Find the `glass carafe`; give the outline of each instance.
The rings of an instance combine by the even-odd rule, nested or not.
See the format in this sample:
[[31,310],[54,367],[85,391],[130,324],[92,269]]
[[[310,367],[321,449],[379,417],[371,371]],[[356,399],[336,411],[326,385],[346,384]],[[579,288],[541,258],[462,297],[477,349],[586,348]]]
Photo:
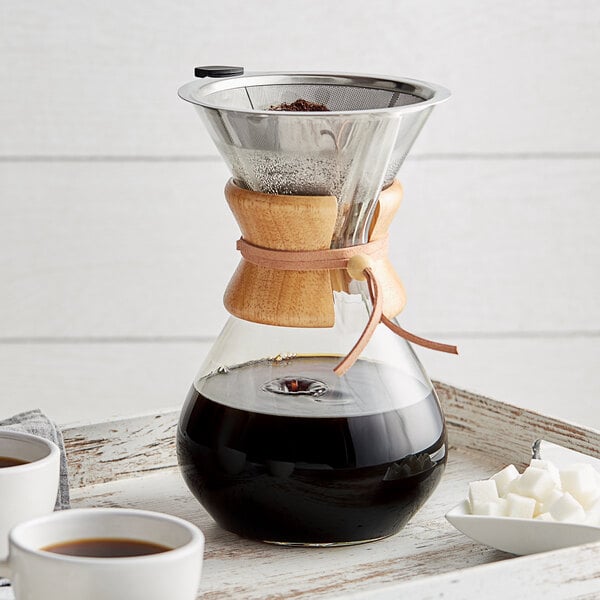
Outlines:
[[[248,538],[286,545],[338,545],[376,540],[397,532],[429,497],[441,477],[447,457],[447,442],[443,416],[434,389],[409,343],[380,324],[356,363],[341,378],[332,371],[364,331],[373,307],[367,283],[348,278],[342,270],[330,272],[333,320],[329,326],[282,326],[231,316],[202,366],[190,390],[179,423],[177,445],[181,469],[188,486],[217,523],[228,530]],[[336,198],[337,214],[330,247],[339,248],[368,243],[379,195],[390,183],[432,106],[448,96],[443,89],[416,82],[327,75],[268,75],[236,77],[206,84],[190,83],[179,94],[197,106],[234,175],[232,186],[263,193],[268,204],[269,194],[330,195]],[[282,93],[331,105],[332,113],[277,113],[267,110],[282,99]],[[307,222],[288,223],[299,250],[310,233]],[[354,86],[366,90],[359,106],[350,103]],[[374,107],[376,86],[389,95]]]

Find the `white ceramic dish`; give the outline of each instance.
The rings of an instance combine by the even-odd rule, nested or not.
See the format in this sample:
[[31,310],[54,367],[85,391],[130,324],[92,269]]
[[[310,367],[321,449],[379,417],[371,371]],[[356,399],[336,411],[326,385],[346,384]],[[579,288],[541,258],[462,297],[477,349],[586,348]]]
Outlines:
[[[600,541],[600,527],[562,522],[553,522],[507,517],[498,517],[470,515],[468,501],[466,499],[446,514],[446,519],[457,529],[474,540],[494,548],[518,555],[525,555],[548,551]],[[534,457],[550,460],[559,468],[569,464],[585,462],[599,470],[600,460],[543,440],[536,440],[532,447]]]
[[550,522],[531,519],[523,519],[507,517],[496,517],[473,515],[469,513],[468,501],[466,499],[446,514],[446,519],[457,529],[474,540],[497,549],[518,555],[524,555],[555,550],[562,548],[600,541],[600,527],[560,522]]

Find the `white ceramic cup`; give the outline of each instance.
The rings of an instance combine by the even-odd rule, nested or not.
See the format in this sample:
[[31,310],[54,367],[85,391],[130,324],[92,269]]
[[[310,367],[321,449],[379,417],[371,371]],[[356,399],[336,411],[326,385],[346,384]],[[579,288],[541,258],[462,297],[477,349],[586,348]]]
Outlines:
[[8,536],[11,529],[17,524],[30,519],[51,513],[55,506],[59,482],[60,452],[57,446],[50,441],[30,434],[8,431],[0,431],[0,456],[28,461],[25,464],[0,468],[0,559],[5,558],[8,552]]
[[[8,560],[0,563],[0,574],[11,579],[17,600],[196,600],[203,561],[204,536],[196,526],[182,519],[165,514],[131,509],[90,508],[62,511],[20,524],[11,531],[9,538],[10,551]],[[96,558],[64,555],[41,550],[46,547],[65,542],[95,538],[132,539],[166,546],[173,549],[160,553],[134,557],[114,558]]]

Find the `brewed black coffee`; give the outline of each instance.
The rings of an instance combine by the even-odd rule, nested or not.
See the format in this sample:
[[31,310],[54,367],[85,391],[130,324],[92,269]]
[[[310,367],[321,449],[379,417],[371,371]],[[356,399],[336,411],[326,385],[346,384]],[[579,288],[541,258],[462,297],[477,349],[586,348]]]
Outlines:
[[0,456],[0,468],[12,467],[21,465],[28,464],[29,461],[24,460],[11,457],[4,456]]
[[388,366],[360,360],[340,379],[331,370],[340,358],[319,356],[250,363],[205,377],[191,390],[179,424],[178,453],[184,477],[193,493],[222,527],[245,537],[278,543],[317,544],[336,544],[377,539],[399,531],[437,486],[446,461],[446,432],[436,396],[425,382],[419,382]]
[[135,557],[160,553],[172,550],[169,547],[149,542],[132,539],[118,538],[91,538],[89,539],[79,539],[46,546],[41,550],[57,554],[82,557],[107,558],[112,558]]

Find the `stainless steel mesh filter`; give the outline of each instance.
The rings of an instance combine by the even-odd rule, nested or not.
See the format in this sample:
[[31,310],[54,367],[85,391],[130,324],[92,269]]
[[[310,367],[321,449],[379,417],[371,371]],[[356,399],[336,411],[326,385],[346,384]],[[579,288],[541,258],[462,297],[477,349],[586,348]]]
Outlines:
[[[365,232],[357,232],[349,240],[347,232],[355,232],[355,220],[371,210],[380,190],[392,181],[434,105],[448,99],[449,93],[441,87],[419,81],[355,75],[265,73],[245,75],[205,82],[196,80],[184,85],[179,91],[180,97],[194,104],[206,123],[212,137],[238,184],[253,190],[271,194],[334,195],[338,200],[338,222],[333,246],[365,242]],[[299,99],[325,105],[331,112],[293,112],[268,110],[271,106],[294,102]]]
[[[293,102],[299,98],[327,106],[330,111],[349,111],[378,109],[394,107],[417,103],[424,99],[410,93],[391,90],[349,85],[293,84],[250,85],[230,90],[229,102],[233,104],[232,108],[243,108],[253,110],[267,110],[274,105]],[[211,100],[218,101],[218,91]]]

